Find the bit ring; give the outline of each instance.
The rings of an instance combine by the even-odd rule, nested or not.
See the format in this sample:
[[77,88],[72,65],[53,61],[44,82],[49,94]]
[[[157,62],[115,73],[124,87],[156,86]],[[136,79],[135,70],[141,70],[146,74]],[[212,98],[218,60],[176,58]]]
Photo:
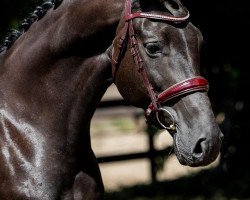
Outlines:
[[[161,126],[163,128],[171,132],[176,132],[176,126],[174,117],[167,109],[163,108],[159,108],[157,112],[156,113],[156,118],[158,122]],[[167,113],[167,115],[168,115],[172,122],[170,125],[166,125],[161,121],[159,117],[159,112],[161,111]]]

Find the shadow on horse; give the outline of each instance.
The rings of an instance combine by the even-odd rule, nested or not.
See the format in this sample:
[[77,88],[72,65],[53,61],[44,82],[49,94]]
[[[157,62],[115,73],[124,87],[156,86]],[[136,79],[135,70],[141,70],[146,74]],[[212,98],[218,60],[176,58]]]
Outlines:
[[91,148],[90,129],[91,119],[106,89],[114,82],[123,98],[132,105],[143,108],[147,122],[159,128],[167,129],[174,139],[175,153],[182,165],[197,166],[206,165],[215,160],[218,155],[223,137],[216,123],[207,94],[208,86],[207,80],[199,75],[199,57],[202,40],[201,32],[189,21],[189,11],[177,0],[70,0],[46,1],[21,23],[19,29],[7,36],[1,48],[0,63],[0,199],[5,200],[30,199],[35,200],[78,199],[91,200],[103,198],[104,187],[96,158]]

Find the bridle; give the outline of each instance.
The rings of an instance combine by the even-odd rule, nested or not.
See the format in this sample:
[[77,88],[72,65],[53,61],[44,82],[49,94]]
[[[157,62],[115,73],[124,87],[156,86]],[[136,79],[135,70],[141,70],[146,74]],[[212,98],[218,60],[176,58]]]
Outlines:
[[[138,71],[141,75],[144,83],[150,96],[151,102],[145,113],[146,120],[154,113],[158,122],[162,127],[170,132],[176,132],[176,126],[174,116],[165,108],[163,108],[162,104],[168,101],[184,95],[185,95],[200,91],[206,91],[207,93],[209,87],[208,82],[206,79],[200,76],[194,76],[196,77],[186,79],[168,88],[159,94],[156,94],[148,78],[148,76],[144,68],[144,64],[141,56],[138,49],[138,44],[133,26],[132,19],[137,18],[148,18],[163,21],[175,23],[179,23],[184,22],[189,19],[189,13],[182,17],[177,17],[165,15],[161,15],[141,12],[132,13],[132,0],[126,0],[125,5],[125,16],[124,18],[125,24],[122,35],[121,35],[118,46],[118,51],[114,51],[113,55],[112,60],[113,81],[115,82],[116,74],[124,54],[124,52],[129,40],[130,42],[130,50],[132,55]],[[168,115],[171,120],[171,123],[166,125],[160,120],[159,113],[163,112]]]

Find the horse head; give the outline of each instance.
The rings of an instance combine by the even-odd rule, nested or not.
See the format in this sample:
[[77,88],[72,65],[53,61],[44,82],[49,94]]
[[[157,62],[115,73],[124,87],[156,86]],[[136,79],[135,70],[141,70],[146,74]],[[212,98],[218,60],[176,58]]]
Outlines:
[[135,106],[143,108],[146,112],[146,117],[148,122],[158,127],[168,129],[174,139],[174,146],[175,152],[181,164],[192,166],[197,166],[206,165],[215,160],[218,156],[223,136],[216,122],[207,93],[208,87],[208,82],[204,78],[200,76],[200,50],[203,38],[201,32],[189,20],[189,11],[177,0],[142,1],[136,0],[127,0],[124,12],[124,18],[120,21],[113,44],[112,56],[113,64],[113,78],[116,85],[123,98],[131,104]]

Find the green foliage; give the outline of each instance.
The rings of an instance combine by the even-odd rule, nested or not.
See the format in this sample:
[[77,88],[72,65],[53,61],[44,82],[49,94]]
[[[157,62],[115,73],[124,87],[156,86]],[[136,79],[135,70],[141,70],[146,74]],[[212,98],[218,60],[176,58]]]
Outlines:
[[135,126],[134,122],[130,119],[123,119],[121,118],[119,119],[120,118],[112,120],[111,124],[116,128],[123,132],[125,132],[125,133],[132,130],[135,130]]

